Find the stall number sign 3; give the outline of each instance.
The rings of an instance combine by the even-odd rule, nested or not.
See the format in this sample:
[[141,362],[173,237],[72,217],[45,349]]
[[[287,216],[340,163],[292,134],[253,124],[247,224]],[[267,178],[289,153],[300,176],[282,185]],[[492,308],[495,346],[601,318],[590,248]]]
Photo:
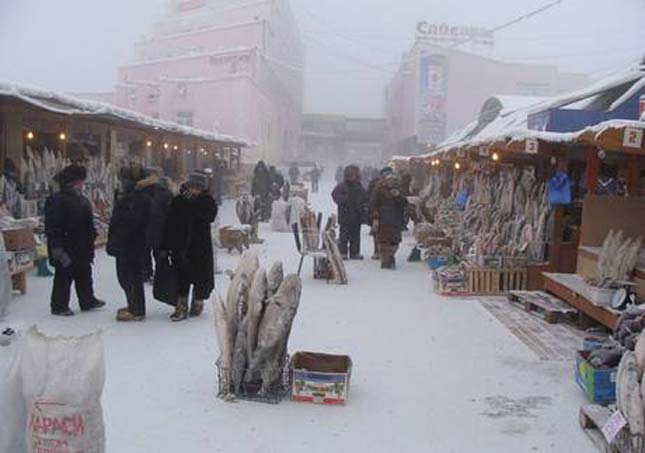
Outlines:
[[528,154],[536,154],[538,153],[539,143],[538,145],[538,140],[534,139],[527,139],[526,142],[525,148],[525,152]]
[[616,410],[610,417],[602,428],[602,432],[605,438],[609,444],[611,444],[620,431],[625,427],[627,423],[625,419],[620,410]]
[[623,145],[627,148],[636,148],[640,149],[643,141],[643,129],[635,128],[626,128],[624,134],[624,140]]

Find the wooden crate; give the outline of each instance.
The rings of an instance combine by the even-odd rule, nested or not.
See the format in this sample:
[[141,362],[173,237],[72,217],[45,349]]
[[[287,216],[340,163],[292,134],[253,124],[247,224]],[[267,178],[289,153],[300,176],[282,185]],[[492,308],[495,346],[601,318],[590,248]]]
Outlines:
[[469,292],[479,295],[487,295],[502,294],[517,290],[526,290],[528,280],[527,269],[523,268],[505,269],[507,268],[485,268],[473,267],[469,269]]

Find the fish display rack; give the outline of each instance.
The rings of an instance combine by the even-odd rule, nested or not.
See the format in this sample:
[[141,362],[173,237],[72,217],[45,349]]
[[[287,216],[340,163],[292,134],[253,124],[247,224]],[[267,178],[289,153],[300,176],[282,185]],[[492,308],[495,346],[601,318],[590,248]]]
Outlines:
[[596,447],[598,452],[607,453],[645,453],[645,439],[641,436],[635,436],[630,433],[628,427],[623,428],[611,444],[606,439],[603,434],[602,429],[612,415],[612,408],[607,407],[595,404],[589,404],[581,407],[579,414],[579,422],[582,429]]
[[[283,360],[281,368],[280,377],[268,387],[268,392],[260,393],[262,382],[261,378],[250,382],[246,382],[242,379],[240,390],[236,395],[233,391],[233,382],[227,377],[232,376],[233,371],[222,366],[221,357],[216,363],[218,382],[218,390],[217,397],[221,399],[226,399],[233,395],[236,399],[273,404],[279,404],[282,400],[290,395],[291,389],[291,375],[290,358],[288,354]],[[247,370],[243,370],[245,375]],[[264,370],[260,370],[261,375]]]

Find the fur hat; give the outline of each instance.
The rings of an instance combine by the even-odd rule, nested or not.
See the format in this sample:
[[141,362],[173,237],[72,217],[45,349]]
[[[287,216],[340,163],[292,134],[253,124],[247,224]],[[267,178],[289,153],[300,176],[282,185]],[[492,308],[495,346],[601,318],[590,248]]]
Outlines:
[[195,188],[203,190],[208,190],[209,184],[209,176],[203,173],[194,172],[189,175],[186,185],[189,187]]
[[71,164],[63,169],[58,175],[58,181],[62,186],[66,186],[71,185],[76,182],[85,180],[87,176],[87,171],[85,167],[77,164]]
[[394,173],[394,171],[391,167],[387,166],[380,170],[380,175],[384,177],[386,176]]

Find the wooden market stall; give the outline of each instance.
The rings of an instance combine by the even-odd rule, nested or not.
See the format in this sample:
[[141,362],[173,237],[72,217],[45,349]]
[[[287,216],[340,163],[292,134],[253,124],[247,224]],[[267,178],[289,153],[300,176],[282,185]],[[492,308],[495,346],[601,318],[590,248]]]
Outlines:
[[42,223],[38,218],[43,214],[45,200],[51,194],[54,175],[70,162],[81,162],[89,169],[85,190],[93,205],[98,233],[97,247],[105,242],[111,209],[112,199],[117,181],[117,170],[123,162],[135,161],[147,166],[163,167],[166,175],[177,181],[183,179],[189,171],[221,162],[223,173],[234,173],[239,170],[240,155],[247,142],[242,139],[218,133],[201,130],[149,117],[108,104],[85,100],[45,90],[0,81],[0,179],[3,219],[2,228],[12,232],[27,229],[19,219],[34,218],[29,227],[29,234],[36,237],[29,249],[9,249],[10,266],[16,289],[26,292],[26,275],[34,266],[33,260],[44,260],[46,256]]

